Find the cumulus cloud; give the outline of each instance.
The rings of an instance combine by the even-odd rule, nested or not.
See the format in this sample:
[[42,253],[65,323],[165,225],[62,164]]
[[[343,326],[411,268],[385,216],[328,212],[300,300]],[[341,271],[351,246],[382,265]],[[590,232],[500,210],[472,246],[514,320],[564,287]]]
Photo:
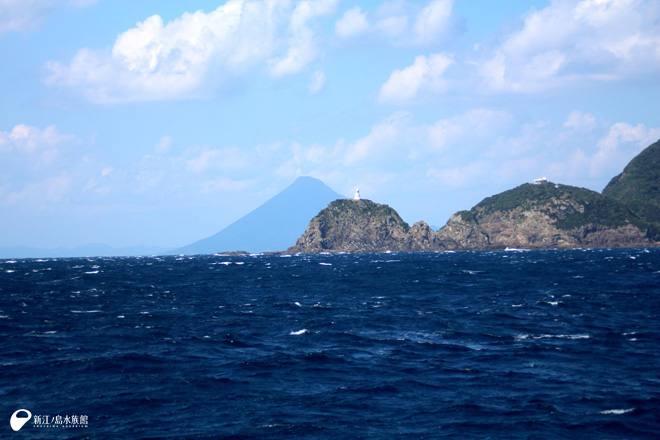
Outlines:
[[613,151],[619,148],[620,145],[627,143],[636,144],[638,148],[643,148],[660,139],[660,129],[654,128],[648,128],[643,124],[638,124],[635,126],[625,123],[616,123],[610,127],[608,134],[598,142],[598,146],[601,151]]
[[534,92],[590,82],[604,82],[631,79],[647,78],[660,72],[660,6],[657,2],[644,0],[554,0],[548,7],[527,14],[521,29],[508,35],[501,44],[489,53],[479,66],[479,73],[482,83],[488,91]]
[[382,102],[394,102],[408,100],[416,97],[423,92],[438,92],[446,88],[447,82],[442,76],[446,70],[452,63],[452,59],[448,56],[444,54],[432,54],[428,57],[421,55],[417,57],[412,65],[407,67],[402,70],[397,69],[393,71],[389,78],[381,87],[379,94],[379,100]]
[[0,131],[0,153],[5,152],[5,153],[14,152],[21,154],[29,154],[37,157],[35,161],[42,162],[51,160],[57,153],[56,146],[65,141],[73,139],[73,135],[65,134],[60,133],[55,125],[49,126],[42,130],[40,128],[23,124],[17,124],[10,132]]
[[370,25],[367,19],[367,14],[363,12],[359,6],[357,6],[344,12],[342,16],[335,24],[335,33],[341,37],[351,37],[359,35],[369,31]]
[[638,124],[634,126],[627,123],[620,122],[612,125],[606,135],[597,142],[597,151],[587,158],[590,175],[597,176],[607,173],[613,175],[622,171],[622,166],[643,149],[660,138],[660,128],[648,128],[643,124]]
[[40,27],[50,14],[59,7],[66,5],[76,7],[84,7],[95,3],[99,0],[2,0],[0,3],[0,34],[9,31],[21,31],[32,30]]
[[314,36],[314,30],[310,27],[310,22],[317,17],[329,14],[334,11],[338,0],[317,0],[315,1],[308,0],[298,3],[291,16],[289,27],[291,34],[289,38],[289,47],[285,55],[270,60],[271,72],[273,75],[278,76],[295,73],[299,72],[310,62],[316,58],[318,51]]
[[363,12],[360,7],[354,7],[345,11],[341,18],[335,22],[335,34],[342,38],[350,38],[365,35],[383,39],[399,46],[432,46],[443,44],[462,29],[461,23],[457,16],[452,12],[454,0],[433,0],[424,6],[411,2],[402,1],[394,2],[383,2],[380,7],[370,14]]
[[230,0],[213,11],[206,13],[202,11],[187,13],[167,23],[158,15],[153,15],[118,36],[111,51],[107,52],[83,48],[67,63],[51,61],[46,64],[48,72],[46,83],[52,86],[69,88],[80,91],[89,100],[102,103],[113,102],[177,99],[203,96],[208,88],[255,69],[262,70],[273,76],[282,76],[299,72],[318,56],[317,36],[313,24],[317,18],[332,12],[337,0],[300,1],[294,7],[286,0]]
[[412,32],[415,43],[421,45],[441,44],[455,29],[457,25],[456,19],[452,14],[452,9],[454,0],[434,0],[427,5],[418,15],[412,27]]

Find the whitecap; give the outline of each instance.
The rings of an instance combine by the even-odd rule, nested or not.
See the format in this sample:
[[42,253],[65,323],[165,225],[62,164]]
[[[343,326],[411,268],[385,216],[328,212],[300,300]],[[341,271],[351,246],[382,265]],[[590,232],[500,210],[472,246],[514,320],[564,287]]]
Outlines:
[[86,273],[84,274],[97,274],[100,272],[97,270],[95,271],[84,272]]
[[330,266],[332,266],[332,263],[326,263],[322,262],[320,263],[319,264],[319,265]]
[[619,409],[605,410],[600,412],[600,414],[609,415],[620,415],[624,414],[629,413],[635,410],[635,408],[631,408],[629,409]]
[[13,273],[17,271],[14,270],[6,270],[6,273]]
[[302,307],[300,303],[298,302],[294,302],[295,305],[299,307]]
[[590,335],[585,334],[565,335],[562,334],[558,335],[545,334],[537,335],[522,334],[515,336],[515,340],[517,341],[531,339],[535,340],[542,339],[567,339],[572,340],[585,339],[589,339]]
[[298,331],[293,331],[289,334],[292,335],[300,335],[305,334],[310,332],[306,329],[302,329]]
[[70,310],[71,313],[102,313],[102,311],[100,310],[81,311],[79,311],[81,310]]

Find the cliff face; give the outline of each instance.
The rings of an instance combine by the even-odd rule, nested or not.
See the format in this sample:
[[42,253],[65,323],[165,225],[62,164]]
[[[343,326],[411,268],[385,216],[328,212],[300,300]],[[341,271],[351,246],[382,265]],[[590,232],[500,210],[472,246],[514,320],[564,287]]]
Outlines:
[[443,248],[465,250],[514,248],[537,249],[653,246],[655,242],[649,238],[650,225],[636,216],[623,204],[586,189],[548,183],[537,185],[527,184],[495,196],[487,198],[469,211],[463,211],[452,216],[445,227],[438,231],[437,239]]
[[386,205],[380,204],[367,200],[358,200],[340,199],[331,203],[315,217],[311,221],[306,231],[297,241],[296,245],[286,251],[288,253],[355,252],[417,251],[434,249],[435,237],[432,230],[423,222],[416,223],[412,228],[402,219],[395,210]]

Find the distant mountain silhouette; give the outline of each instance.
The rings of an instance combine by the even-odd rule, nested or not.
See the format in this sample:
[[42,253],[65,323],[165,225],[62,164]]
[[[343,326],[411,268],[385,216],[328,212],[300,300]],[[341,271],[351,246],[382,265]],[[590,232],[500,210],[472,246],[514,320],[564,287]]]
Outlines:
[[286,250],[305,230],[310,220],[322,209],[335,200],[344,197],[331,189],[320,180],[310,177],[300,177],[287,188],[251,212],[214,235],[191,244],[168,252],[168,254],[205,254],[229,251],[246,251],[254,253]]

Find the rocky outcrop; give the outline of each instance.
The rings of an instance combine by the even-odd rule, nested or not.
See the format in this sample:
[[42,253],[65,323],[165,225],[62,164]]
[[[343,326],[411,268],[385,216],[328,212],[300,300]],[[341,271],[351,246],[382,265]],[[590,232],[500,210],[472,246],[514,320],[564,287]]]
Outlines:
[[491,248],[490,239],[487,233],[480,226],[471,212],[467,211],[462,211],[450,217],[446,225],[437,232],[436,237],[436,241],[441,249],[450,250],[472,250],[487,249]]
[[399,215],[396,211],[387,205],[375,203],[369,200],[360,200],[340,199],[331,203],[315,217],[311,221],[305,233],[297,240],[296,244],[285,252],[290,253],[306,253],[339,252],[356,253],[365,252],[408,251],[419,251],[436,249],[435,242],[435,236],[429,226],[422,222],[417,223],[411,228]]
[[451,217],[446,226],[438,231],[437,238],[442,248],[462,250],[499,249],[510,248],[543,249],[627,247],[652,246],[657,245],[649,236],[650,225],[637,217],[623,204],[586,189],[548,183],[539,185],[528,184],[486,199],[469,211],[463,211]]
[[434,251],[439,249],[440,244],[435,233],[427,223],[423,221],[419,221],[412,226],[409,232],[405,248],[411,251]]

